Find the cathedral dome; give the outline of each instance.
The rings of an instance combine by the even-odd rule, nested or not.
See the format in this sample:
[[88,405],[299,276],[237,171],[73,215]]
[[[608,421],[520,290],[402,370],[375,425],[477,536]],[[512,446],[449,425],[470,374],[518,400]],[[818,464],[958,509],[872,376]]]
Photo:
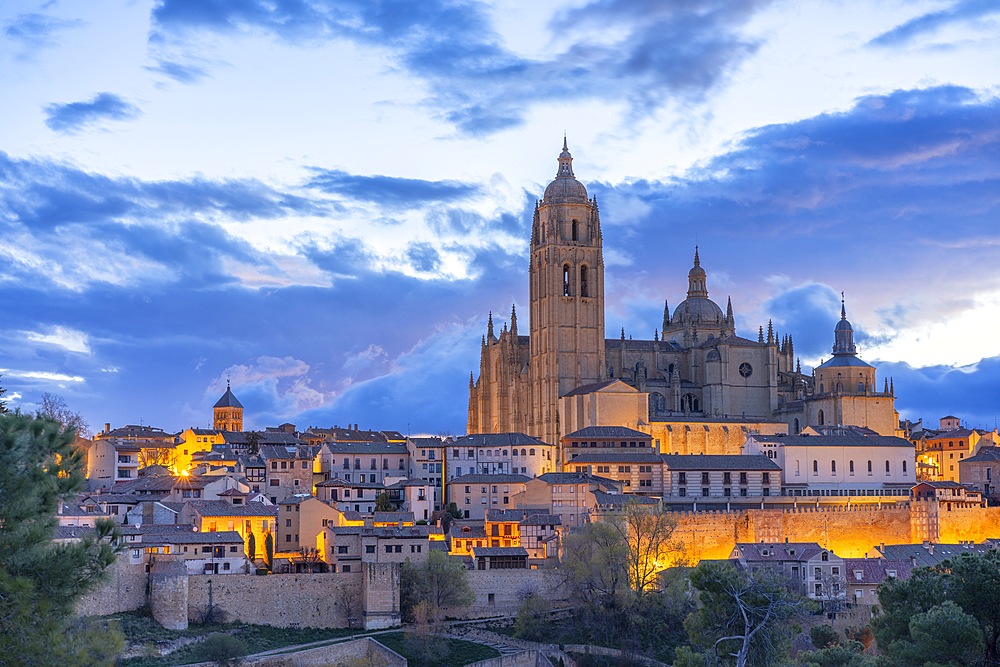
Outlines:
[[724,319],[724,315],[720,307],[713,300],[703,297],[689,297],[679,304],[673,314],[672,323],[681,324],[700,322],[720,322]]
[[559,165],[555,179],[547,187],[544,194],[544,201],[551,203],[562,203],[566,202],[581,203],[588,203],[587,191],[583,184],[576,180],[572,167],[572,157],[568,149],[566,140],[564,137],[564,147],[558,159]]

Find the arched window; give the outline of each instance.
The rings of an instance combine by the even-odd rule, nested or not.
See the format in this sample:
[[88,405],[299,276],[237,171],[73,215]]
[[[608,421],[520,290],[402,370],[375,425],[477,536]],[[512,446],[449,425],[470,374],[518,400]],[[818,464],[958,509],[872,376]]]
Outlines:
[[668,366],[668,374],[673,374],[674,370],[674,364],[672,363],[671,362]]
[[890,463],[887,459],[885,462],[885,468],[886,474],[890,474]]
[[518,455],[518,451],[515,447],[513,450],[512,448],[512,455],[515,457],[519,456]]
[[854,465],[854,461],[852,459],[849,463],[849,471],[850,475],[854,475],[855,471]]
[[582,266],[580,270],[580,295],[584,297],[589,297],[588,276],[588,270],[586,266]]
[[869,476],[872,475],[873,471],[873,467],[872,462],[870,459],[867,463],[867,471]]
[[825,424],[825,417],[824,412],[823,410],[819,410],[818,415],[818,424],[821,426]]
[[832,474],[836,474],[836,461],[832,459],[831,464],[831,472]]
[[798,434],[800,431],[800,423],[798,418],[795,418],[794,421],[793,430],[793,434]]
[[[521,456],[526,456],[526,449],[522,448],[521,451]],[[532,450],[532,454],[534,453]]]
[[563,296],[570,296],[570,269],[569,265],[564,265],[563,270]]
[[907,464],[905,460],[903,460],[902,463],[902,472],[905,474],[907,471]]
[[536,449],[532,448],[530,450],[530,456],[535,456],[535,450]]
[[814,459],[813,464],[813,469],[814,475],[818,474],[818,461]]
[[824,393],[825,390],[824,385],[822,382],[819,386],[819,392],[820,394]]
[[572,241],[578,241],[578,224],[577,220],[573,220],[571,226],[571,237]]

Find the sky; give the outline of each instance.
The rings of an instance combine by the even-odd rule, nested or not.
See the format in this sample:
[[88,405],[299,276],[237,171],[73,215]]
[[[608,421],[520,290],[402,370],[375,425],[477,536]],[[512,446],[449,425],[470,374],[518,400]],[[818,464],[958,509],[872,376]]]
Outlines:
[[664,304],[682,301],[696,243],[714,300],[732,299],[739,334],[752,338],[767,321],[792,338],[805,368],[829,357],[843,291],[862,357],[894,382],[900,416],[930,424],[950,413],[977,427],[994,428],[1000,411],[1000,5],[994,0],[498,0],[108,0],[97,3],[13,0],[0,4],[0,374],[8,407],[33,412],[44,392],[59,395],[95,428],[142,423],[172,431],[211,424],[211,409],[229,381],[244,406],[247,429],[292,422],[299,427],[355,424],[413,434],[461,434],[465,429],[469,373],[478,372],[479,346],[491,310],[499,328],[516,304],[526,330],[530,211],[554,174],[565,134],[577,175],[599,202],[604,234],[608,334],[649,339],[660,324]]

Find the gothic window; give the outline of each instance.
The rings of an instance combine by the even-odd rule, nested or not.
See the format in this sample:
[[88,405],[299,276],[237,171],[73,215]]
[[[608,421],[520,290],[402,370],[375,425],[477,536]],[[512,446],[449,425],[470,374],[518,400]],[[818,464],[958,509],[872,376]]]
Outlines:
[[562,288],[563,292],[563,296],[570,296],[570,269],[569,265],[563,265],[563,284]]
[[748,378],[751,376],[753,371],[752,366],[748,363],[744,362],[739,365],[738,370],[739,374],[744,378]]
[[872,475],[873,469],[872,462],[870,459],[867,464],[867,470],[869,475]]
[[670,374],[672,375],[674,371],[674,364],[672,363],[668,365],[668,374]]
[[819,392],[820,394],[824,393],[825,390],[824,385],[822,382],[819,386]]
[[819,473],[818,472],[818,461],[814,459],[813,464],[813,469],[814,475]]
[[840,382],[839,381],[836,385],[836,392],[843,392],[843,384]]
[[836,474],[836,461],[832,459],[831,464],[831,472],[832,474]]
[[698,398],[692,394],[685,394],[681,400],[682,409],[687,412],[696,412],[700,411],[700,403]]
[[885,468],[886,474],[890,474],[890,463],[887,459],[885,462]]
[[852,459],[849,463],[849,471],[850,475],[854,475],[855,470],[854,466],[854,462]]
[[823,410],[819,410],[818,415],[818,425],[822,426],[823,425],[825,424],[824,412]]
[[588,276],[588,271],[586,266],[582,266],[580,270],[580,295],[584,297],[589,297]]
[[798,434],[800,431],[800,423],[798,418],[795,418],[794,421],[793,430],[793,434]]
[[572,241],[578,241],[578,222],[575,220],[573,220],[571,226],[571,237]]

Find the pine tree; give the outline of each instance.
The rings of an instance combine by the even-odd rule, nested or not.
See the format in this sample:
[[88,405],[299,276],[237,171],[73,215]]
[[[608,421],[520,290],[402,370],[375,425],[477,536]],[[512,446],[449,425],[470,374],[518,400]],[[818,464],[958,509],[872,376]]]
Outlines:
[[112,521],[98,522],[94,534],[70,544],[53,544],[57,506],[69,495],[83,489],[83,453],[74,446],[76,433],[53,420],[8,413],[0,416],[0,520],[0,614],[3,630],[0,634],[0,653],[8,665],[65,665],[70,664],[111,665],[121,644],[121,635],[75,618],[74,605],[77,599],[95,585],[121,549],[117,544],[118,533]]

